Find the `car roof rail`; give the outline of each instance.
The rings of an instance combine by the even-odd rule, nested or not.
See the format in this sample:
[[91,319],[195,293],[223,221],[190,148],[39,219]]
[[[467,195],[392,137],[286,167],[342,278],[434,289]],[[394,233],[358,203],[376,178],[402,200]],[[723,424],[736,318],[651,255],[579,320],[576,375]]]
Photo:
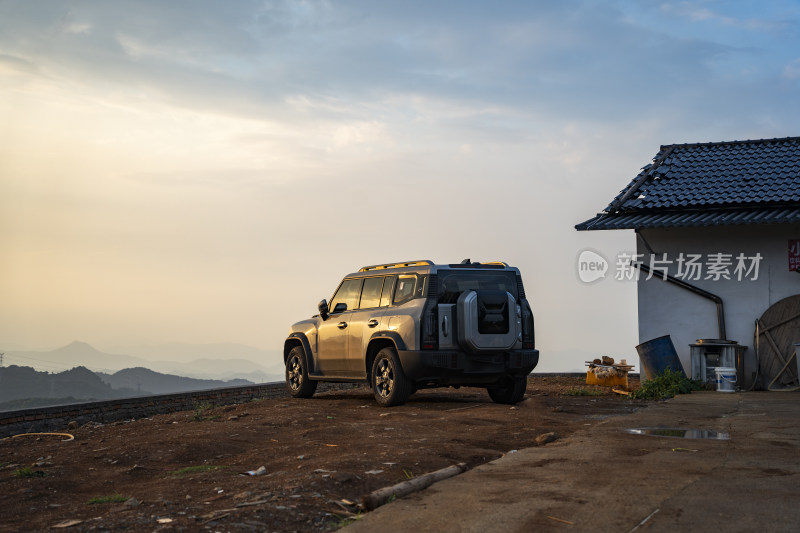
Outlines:
[[358,272],[364,272],[374,270],[381,270],[386,269],[407,267],[424,266],[431,266],[435,264],[429,260],[419,260],[417,261],[413,261],[401,262],[367,266],[361,268]]
[[458,265],[469,266],[476,266],[485,265],[500,266],[506,268],[510,266],[506,263],[501,261],[477,262],[473,262],[468,258],[461,261]]

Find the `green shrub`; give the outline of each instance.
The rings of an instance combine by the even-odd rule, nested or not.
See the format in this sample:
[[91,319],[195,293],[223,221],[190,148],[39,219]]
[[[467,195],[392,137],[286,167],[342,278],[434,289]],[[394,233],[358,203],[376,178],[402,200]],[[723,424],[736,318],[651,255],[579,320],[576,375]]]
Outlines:
[[644,381],[639,389],[631,393],[630,398],[635,399],[651,399],[660,400],[674,397],[677,394],[685,394],[704,389],[700,380],[691,380],[686,377],[683,372],[676,372],[667,367],[662,373],[658,374],[652,379]]

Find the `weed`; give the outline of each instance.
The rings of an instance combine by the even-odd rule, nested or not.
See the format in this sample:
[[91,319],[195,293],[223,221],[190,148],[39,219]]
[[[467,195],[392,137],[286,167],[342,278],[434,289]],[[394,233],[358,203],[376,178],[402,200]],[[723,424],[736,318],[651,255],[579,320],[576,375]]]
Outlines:
[[600,396],[604,394],[604,392],[600,390],[594,389],[576,388],[578,389],[570,389],[561,393],[565,396]]
[[407,480],[409,480],[415,477],[412,471],[405,469],[403,469],[403,472]]
[[201,473],[219,470],[226,468],[226,466],[214,465],[197,465],[183,468],[172,472],[170,474],[177,477],[197,473]]
[[119,503],[126,502],[129,498],[120,494],[115,494],[111,495],[91,498],[88,502],[90,504]]
[[[203,402],[205,403],[195,404],[195,412],[193,416],[192,415],[192,420],[200,422],[201,421],[206,420],[205,412],[213,406],[208,402]],[[217,418],[216,416],[212,418]]]
[[351,524],[358,520],[362,517],[360,510],[357,514],[353,516],[343,517],[335,513],[332,513],[334,517],[338,519],[338,522],[334,522],[333,525],[337,530]]
[[677,394],[685,394],[694,391],[703,390],[702,383],[698,380],[691,380],[686,377],[683,372],[676,372],[667,367],[662,373],[656,375],[653,379],[647,380],[643,383],[639,389],[631,393],[630,398],[635,399],[651,399],[660,400],[674,397]]
[[48,474],[46,472],[39,470],[35,470],[30,467],[26,467],[14,471],[14,476],[21,478],[47,477]]

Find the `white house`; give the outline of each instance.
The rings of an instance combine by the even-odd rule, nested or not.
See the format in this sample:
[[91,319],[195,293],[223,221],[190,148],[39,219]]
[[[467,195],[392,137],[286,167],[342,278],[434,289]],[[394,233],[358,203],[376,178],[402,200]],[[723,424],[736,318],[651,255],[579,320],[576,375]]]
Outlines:
[[576,226],[579,231],[633,229],[637,234],[637,255],[631,259],[643,266],[637,269],[639,336],[641,344],[669,334],[686,374],[692,373],[691,345],[707,338],[706,346],[722,345],[712,339],[735,341],[742,347],[737,365],[740,388],[786,388],[797,384],[797,367],[793,357],[795,343],[800,343],[800,137],[788,138],[662,146],[656,156],[600,214]]

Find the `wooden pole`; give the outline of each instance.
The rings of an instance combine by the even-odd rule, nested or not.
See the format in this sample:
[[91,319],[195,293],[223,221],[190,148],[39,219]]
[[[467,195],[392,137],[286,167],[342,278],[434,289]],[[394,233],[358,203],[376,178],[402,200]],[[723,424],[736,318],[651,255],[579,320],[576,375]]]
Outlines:
[[464,463],[460,463],[402,482],[392,486],[379,489],[365,496],[362,500],[362,504],[366,510],[372,510],[396,499],[424,489],[436,482],[455,476],[466,471],[468,466]]

